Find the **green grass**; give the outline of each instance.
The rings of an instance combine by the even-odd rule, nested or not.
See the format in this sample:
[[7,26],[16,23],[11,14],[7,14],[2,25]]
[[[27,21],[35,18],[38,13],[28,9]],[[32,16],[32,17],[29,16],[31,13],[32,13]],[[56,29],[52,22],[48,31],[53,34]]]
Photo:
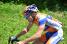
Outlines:
[[[28,24],[27,20],[25,20],[22,14],[22,12],[24,9],[25,5],[23,4],[18,5],[6,3],[4,4],[0,4],[0,44],[7,44],[8,42],[7,43],[8,39],[9,36],[18,34],[25,26],[26,28],[27,23]],[[64,40],[58,44],[64,44],[62,43],[67,44],[67,34],[66,36],[67,32],[67,20],[66,22],[67,18],[67,11],[64,11],[60,12],[62,11],[53,12],[46,9],[41,12],[50,14],[56,18],[58,18],[62,23],[63,21],[64,27],[63,25],[64,35]],[[31,36],[36,32],[37,28],[36,24],[35,26],[33,26],[29,32],[23,36],[22,35],[19,39],[23,40]],[[62,19],[62,15],[66,15],[63,17]]]

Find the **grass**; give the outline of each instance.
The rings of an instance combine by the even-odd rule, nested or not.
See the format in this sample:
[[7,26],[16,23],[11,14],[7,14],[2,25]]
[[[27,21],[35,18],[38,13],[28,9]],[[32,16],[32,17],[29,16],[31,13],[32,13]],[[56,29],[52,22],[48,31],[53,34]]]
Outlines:
[[[27,20],[25,20],[22,14],[22,12],[25,6],[24,4],[16,5],[11,3],[7,3],[3,4],[4,3],[0,4],[0,44],[7,44],[8,42],[7,43],[8,39],[9,36],[18,34],[25,26],[26,28],[27,23],[28,25]],[[46,13],[50,14],[56,18],[58,18],[62,23],[63,21],[64,27],[63,25],[64,35],[64,40],[58,44],[64,44],[62,43],[66,44],[67,42],[67,34],[66,36],[67,32],[67,29],[66,31],[67,27],[67,20],[66,22],[67,18],[67,11],[65,10],[61,12],[62,11],[59,11],[53,12],[46,9],[46,10],[41,11],[44,13]],[[29,32],[23,36],[22,35],[19,39],[23,40],[31,36],[36,32],[37,28],[36,24],[35,26],[33,26]],[[61,16],[65,15],[64,16],[64,17]]]

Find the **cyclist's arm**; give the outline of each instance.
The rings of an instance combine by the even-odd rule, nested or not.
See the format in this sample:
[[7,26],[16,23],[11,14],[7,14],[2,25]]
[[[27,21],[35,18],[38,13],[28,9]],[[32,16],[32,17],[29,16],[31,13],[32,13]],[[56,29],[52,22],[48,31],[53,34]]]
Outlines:
[[17,38],[20,37],[20,36],[25,34],[29,31],[33,24],[32,22],[29,22],[28,26],[25,28],[16,36]]
[[[44,26],[45,24],[41,25],[40,25],[37,31],[34,35],[29,38],[25,40],[23,40],[27,43],[32,41],[40,37],[41,37],[42,31],[43,33]],[[22,42],[23,42],[23,41],[22,40]]]

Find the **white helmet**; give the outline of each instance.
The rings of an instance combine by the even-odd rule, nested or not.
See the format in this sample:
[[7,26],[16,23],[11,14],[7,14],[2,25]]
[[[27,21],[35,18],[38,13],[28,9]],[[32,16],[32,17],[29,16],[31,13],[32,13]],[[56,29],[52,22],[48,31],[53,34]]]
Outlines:
[[37,12],[38,10],[37,6],[34,4],[30,5],[25,9],[32,11]]

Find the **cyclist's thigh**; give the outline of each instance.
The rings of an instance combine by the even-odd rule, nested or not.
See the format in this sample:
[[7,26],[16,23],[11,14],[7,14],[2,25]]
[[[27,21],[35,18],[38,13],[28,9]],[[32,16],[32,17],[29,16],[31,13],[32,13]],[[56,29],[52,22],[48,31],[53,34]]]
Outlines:
[[40,39],[35,40],[32,44],[45,44],[41,41],[40,40]]
[[46,44],[57,44],[57,41],[58,43],[61,38],[60,36],[59,38],[58,32],[57,32],[53,34],[47,42]]

